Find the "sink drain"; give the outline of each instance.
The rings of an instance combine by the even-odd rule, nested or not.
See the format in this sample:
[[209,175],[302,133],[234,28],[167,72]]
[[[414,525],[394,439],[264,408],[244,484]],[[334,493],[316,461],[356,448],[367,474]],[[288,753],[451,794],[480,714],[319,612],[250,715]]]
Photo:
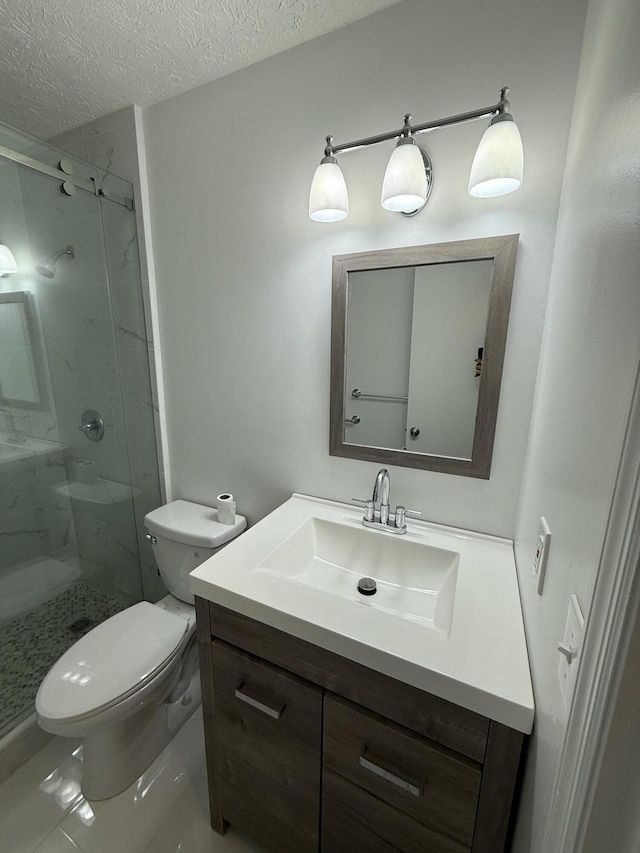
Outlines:
[[366,596],[370,596],[375,594],[377,590],[377,587],[375,579],[368,577],[362,577],[358,582],[357,588],[359,593]]

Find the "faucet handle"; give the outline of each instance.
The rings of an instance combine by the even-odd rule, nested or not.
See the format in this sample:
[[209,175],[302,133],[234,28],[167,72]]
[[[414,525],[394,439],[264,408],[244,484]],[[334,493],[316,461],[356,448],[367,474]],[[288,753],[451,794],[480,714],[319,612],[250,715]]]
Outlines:
[[365,507],[365,512],[364,519],[368,521],[373,521],[375,512],[375,505],[373,499],[364,500],[355,498],[351,498],[352,502],[360,506]]
[[421,511],[408,510],[402,505],[397,505],[393,516],[395,528],[399,530],[406,530],[406,517],[417,518],[423,516]]

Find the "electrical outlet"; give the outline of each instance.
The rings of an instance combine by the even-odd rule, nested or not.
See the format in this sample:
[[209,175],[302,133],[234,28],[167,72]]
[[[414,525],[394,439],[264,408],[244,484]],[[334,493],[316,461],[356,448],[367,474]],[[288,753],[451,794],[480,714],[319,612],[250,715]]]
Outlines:
[[558,677],[565,708],[568,715],[574,690],[579,664],[579,655],[581,650],[584,631],[584,618],[576,594],[571,594],[568,612],[562,641],[558,643],[558,650],[561,656],[558,666]]
[[538,536],[536,542],[536,548],[533,565],[533,578],[536,583],[538,595],[542,595],[542,592],[546,570],[551,535],[550,530],[545,518],[541,516],[540,520]]

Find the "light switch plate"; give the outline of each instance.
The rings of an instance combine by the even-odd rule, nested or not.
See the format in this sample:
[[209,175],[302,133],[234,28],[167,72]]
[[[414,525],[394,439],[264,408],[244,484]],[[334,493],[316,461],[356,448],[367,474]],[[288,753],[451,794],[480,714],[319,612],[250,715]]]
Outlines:
[[544,581],[549,551],[551,534],[545,517],[540,518],[538,535],[536,541],[536,547],[533,566],[533,577],[536,584],[538,594],[542,596],[542,592]]
[[564,632],[564,636],[558,646],[560,658],[558,666],[558,677],[565,708],[568,715],[576,681],[583,638],[585,621],[576,595],[572,594],[570,600]]

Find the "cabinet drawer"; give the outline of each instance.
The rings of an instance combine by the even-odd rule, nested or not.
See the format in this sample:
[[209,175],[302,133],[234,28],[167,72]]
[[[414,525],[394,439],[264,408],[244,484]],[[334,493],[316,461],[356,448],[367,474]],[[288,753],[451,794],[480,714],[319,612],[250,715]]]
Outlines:
[[221,797],[223,818],[251,835],[267,848],[279,852],[303,853],[318,850],[322,719],[322,691],[313,685],[233,650],[222,643],[213,641],[213,660],[216,740],[218,744],[216,775]]
[[324,767],[334,771],[424,826],[453,845],[441,849],[462,850],[470,848],[473,836],[481,778],[479,765],[351,703],[333,696],[326,696],[324,722]]
[[444,836],[390,805],[325,767],[323,774],[323,800],[321,842],[321,853],[396,853],[470,853],[470,847],[448,836]]

